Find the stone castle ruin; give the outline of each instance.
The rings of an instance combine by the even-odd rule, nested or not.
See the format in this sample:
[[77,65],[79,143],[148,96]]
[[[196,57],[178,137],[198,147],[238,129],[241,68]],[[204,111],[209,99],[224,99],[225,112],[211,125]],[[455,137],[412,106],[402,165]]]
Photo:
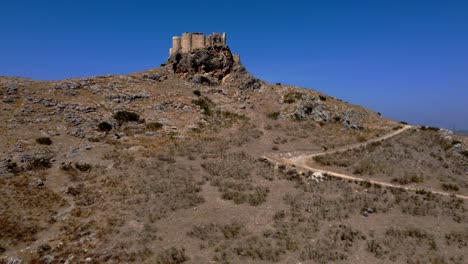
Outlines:
[[[181,37],[177,36],[173,36],[172,41],[172,48],[169,49],[169,55],[172,56],[178,53],[188,53],[191,51],[198,49],[203,49],[213,47],[226,47],[226,33],[214,33],[210,35],[206,35],[198,32],[194,33],[184,32]],[[235,62],[240,62],[240,56],[236,54],[233,54],[233,58]]]

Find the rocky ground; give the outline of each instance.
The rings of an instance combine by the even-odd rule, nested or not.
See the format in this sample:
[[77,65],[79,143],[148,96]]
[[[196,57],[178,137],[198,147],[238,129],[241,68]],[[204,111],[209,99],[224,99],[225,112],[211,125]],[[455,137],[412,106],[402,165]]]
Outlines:
[[[364,141],[389,133],[401,125],[374,112],[315,91],[282,84],[270,84],[254,78],[241,64],[234,62],[228,47],[215,47],[172,56],[161,68],[125,75],[114,75],[46,82],[10,77],[0,77],[0,263],[346,263],[465,263],[468,244],[468,221],[465,201],[452,197],[443,197],[429,193],[411,193],[329,179],[321,181],[310,180],[286,168],[276,167],[260,159],[263,154],[272,152],[321,151]],[[396,148],[393,161],[380,166],[379,177],[404,178],[410,167],[427,182],[433,178],[435,187],[445,188],[436,181],[443,177],[450,184],[456,184],[460,191],[466,191],[467,139],[429,128],[386,143],[385,149]],[[375,150],[358,151],[345,159],[355,165],[369,159],[382,162],[382,155],[372,159]],[[451,144],[449,148],[433,149],[439,137]],[[418,167],[404,157],[411,154],[412,161],[422,157],[424,164]],[[330,164],[343,160],[344,156],[330,157]],[[386,170],[400,167],[407,170],[394,169],[390,175]],[[363,177],[371,173],[362,169]]]

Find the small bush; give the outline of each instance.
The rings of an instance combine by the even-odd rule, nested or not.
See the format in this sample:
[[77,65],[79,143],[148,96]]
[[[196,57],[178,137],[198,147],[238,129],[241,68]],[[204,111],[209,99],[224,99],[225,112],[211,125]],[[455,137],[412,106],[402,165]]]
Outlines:
[[276,120],[279,118],[280,113],[278,112],[270,112],[272,113],[268,113],[267,116],[267,117],[271,119]]
[[458,185],[454,184],[444,183],[442,185],[442,189],[446,191],[459,191],[459,189]]
[[201,96],[201,92],[199,90],[195,90],[194,89],[193,94],[197,96]]
[[423,131],[439,131],[440,129],[440,128],[428,126],[422,126],[419,128]]
[[197,100],[192,100],[192,103],[198,106],[205,112],[202,112],[206,115],[211,115],[211,111],[214,106],[214,104],[210,99],[205,97],[206,98],[195,99]]
[[465,150],[460,153],[467,158],[468,158],[468,150]]
[[85,163],[75,163],[75,168],[83,172],[88,172],[92,169],[92,165]]
[[146,126],[147,129],[154,130],[158,130],[162,128],[163,126],[164,125],[158,122],[150,122],[152,123],[147,123]]
[[51,164],[50,158],[36,158],[31,161],[28,167],[28,169],[32,170],[33,169],[47,169],[52,167],[52,162]]
[[16,162],[7,162],[6,167],[7,171],[10,172],[14,174],[16,174],[22,171],[22,168],[18,166]]
[[319,99],[322,101],[326,101],[327,98],[325,96],[321,95],[319,95]]
[[156,261],[157,264],[180,264],[190,259],[185,255],[185,250],[184,248],[180,249],[173,247],[170,248],[162,252],[157,256]]
[[118,111],[118,112],[114,114],[114,117],[117,121],[122,122],[136,122],[140,120],[140,118],[138,114],[134,112],[126,111]]
[[52,144],[52,140],[48,137],[39,137],[41,138],[37,138],[36,141],[38,144],[45,145],[50,145]]
[[282,84],[279,82],[276,83],[277,86],[281,86]]
[[400,121],[399,123],[404,125],[408,125],[408,123],[404,121]]
[[397,183],[401,185],[406,185],[412,183],[421,183],[424,181],[423,177],[415,175],[411,175],[413,176],[407,176],[394,178],[393,177],[392,182]]
[[112,125],[109,123],[104,121],[98,124],[98,128],[100,131],[104,131],[107,132],[112,130]]
[[459,144],[463,143],[462,142],[457,140],[453,140],[451,144],[452,144],[452,146]]
[[293,92],[286,94],[284,98],[284,102],[289,104],[294,103],[302,98],[303,94],[304,93],[296,92]]

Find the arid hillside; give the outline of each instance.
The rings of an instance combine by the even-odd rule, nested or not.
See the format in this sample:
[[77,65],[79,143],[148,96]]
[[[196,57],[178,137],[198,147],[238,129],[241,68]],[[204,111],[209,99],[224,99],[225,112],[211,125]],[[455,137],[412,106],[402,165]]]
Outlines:
[[[112,75],[56,81],[40,81],[11,77],[0,77],[0,263],[352,263],[466,263],[468,259],[468,216],[465,199],[451,195],[434,194],[431,189],[468,196],[468,139],[437,128],[414,127],[393,137],[350,150],[317,156],[308,160],[311,165],[362,178],[392,183],[403,188],[390,188],[366,182],[348,181],[326,175],[312,177],[312,172],[303,173],[285,159],[283,164],[269,162],[264,156],[292,157],[303,154],[324,152],[366,142],[401,129],[403,124],[388,119],[373,111],[312,90],[258,80],[234,59],[227,46],[193,50],[186,54],[174,54],[159,68],[127,75]],[[421,188],[416,192],[403,190],[409,185]]]

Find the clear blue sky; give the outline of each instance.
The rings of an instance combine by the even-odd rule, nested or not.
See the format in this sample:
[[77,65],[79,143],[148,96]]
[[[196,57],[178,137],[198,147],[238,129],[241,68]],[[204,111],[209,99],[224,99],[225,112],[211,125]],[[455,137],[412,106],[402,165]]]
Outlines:
[[419,1],[407,0],[338,1],[334,0],[312,1],[202,1],[129,1],[51,0],[45,1],[3,0],[0,9],[0,75],[29,77],[36,79],[56,79],[113,73],[128,73],[158,67],[167,58],[172,36],[187,31],[211,33],[217,31],[228,33],[228,42],[233,52],[241,54],[242,61],[253,74],[262,79],[315,89],[350,102],[368,107],[391,118],[421,124],[468,129],[468,1],[432,0]]

